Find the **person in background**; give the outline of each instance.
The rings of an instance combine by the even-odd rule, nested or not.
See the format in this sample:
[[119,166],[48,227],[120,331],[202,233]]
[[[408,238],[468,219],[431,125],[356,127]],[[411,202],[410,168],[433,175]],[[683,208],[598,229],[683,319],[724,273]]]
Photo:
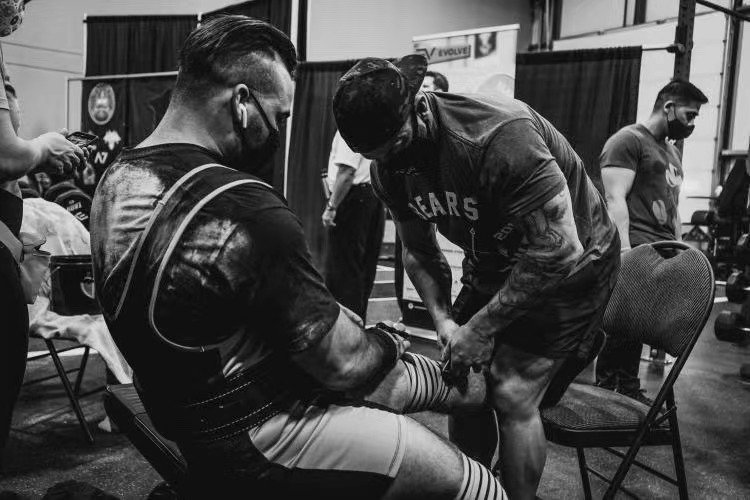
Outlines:
[[329,236],[324,271],[326,286],[338,302],[358,315],[365,324],[369,297],[373,287],[384,233],[385,215],[384,207],[374,194],[370,182],[370,160],[352,151],[337,132],[333,139],[329,158],[327,184],[330,193],[322,217],[322,223],[327,228]]
[[[42,166],[53,171],[70,171],[83,160],[84,152],[59,133],[47,133],[28,141],[18,137],[17,132],[20,122],[20,113],[14,89],[7,78],[0,48],[0,77],[4,83],[0,88],[0,316],[3,320],[3,327],[0,331],[0,406],[0,472],[14,407],[22,383],[25,370],[28,345],[28,313],[26,305],[30,293],[24,293],[24,286],[28,289],[30,284],[18,267],[25,254],[33,259],[40,242],[22,241],[20,232],[23,214],[23,204],[17,179],[35,167]],[[0,18],[0,32],[4,28]]]
[[[680,151],[673,143],[687,138],[693,131],[701,106],[709,101],[703,92],[689,82],[675,79],[658,92],[651,115],[642,122],[623,127],[607,140],[599,157],[602,179],[609,211],[618,229],[622,253],[642,244],[665,240],[680,240],[682,229],[678,207],[680,188],[684,176]],[[596,382],[599,386],[617,391],[650,406],[652,402],[641,389],[638,375],[642,343],[608,337],[596,364]]]
[[449,83],[446,77],[442,74],[438,72],[429,70],[425,72],[425,77],[422,83],[421,88],[422,91],[432,91],[449,92]]

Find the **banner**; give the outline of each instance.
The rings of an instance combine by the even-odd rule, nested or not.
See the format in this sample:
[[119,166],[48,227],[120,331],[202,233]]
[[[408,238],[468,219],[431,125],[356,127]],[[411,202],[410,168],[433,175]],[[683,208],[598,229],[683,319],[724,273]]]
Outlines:
[[82,173],[80,179],[76,179],[76,184],[88,194],[92,195],[101,176],[109,165],[119,153],[127,136],[127,82],[123,80],[84,80],[82,88],[82,95],[81,130],[98,136],[99,140],[90,156],[88,164]]
[[[519,24],[421,36],[412,38],[415,51],[424,54],[429,64],[428,71],[435,71],[444,75],[448,80],[450,93],[475,93],[513,97],[515,85],[515,65]],[[431,321],[415,287],[404,272],[402,289],[396,293],[399,297],[404,323],[426,327],[431,327]],[[438,243],[451,268],[452,276],[451,301],[454,301],[461,288],[463,250],[437,233]],[[396,272],[402,272],[402,265],[398,263]],[[399,251],[395,258],[400,259]]]
[[519,24],[504,26],[499,26],[462,31],[414,37],[412,40],[415,51],[428,57],[429,69],[443,74],[448,79],[451,93],[474,93],[499,94],[512,97],[514,92],[515,64]]

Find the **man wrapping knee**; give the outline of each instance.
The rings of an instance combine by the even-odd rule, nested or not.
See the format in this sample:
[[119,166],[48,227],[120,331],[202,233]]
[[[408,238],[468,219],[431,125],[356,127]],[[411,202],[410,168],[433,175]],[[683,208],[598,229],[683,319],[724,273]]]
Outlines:
[[504,498],[503,489],[486,468],[455,450],[450,444],[399,412],[482,404],[485,381],[477,374],[467,392],[448,388],[439,380],[437,363],[416,354],[404,354],[409,342],[385,326],[365,330],[358,317],[334,301],[312,264],[299,221],[288,208],[285,199],[263,180],[264,166],[279,144],[279,130],[291,111],[296,53],[287,36],[267,23],[241,16],[223,16],[207,21],[189,35],[182,50],[176,85],[166,114],[153,133],[138,146],[124,151],[105,173],[97,189],[91,215],[92,253],[98,297],[113,338],[133,369],[135,386],[157,431],[176,442],[187,460],[195,496],[233,497],[245,490],[254,498],[474,498]]
[[[617,233],[603,202],[570,144],[551,124],[523,102],[496,96],[418,92],[428,63],[422,55],[410,55],[394,63],[370,57],[359,62],[341,78],[334,99],[334,113],[340,133],[351,149],[372,160],[372,186],[391,212],[403,246],[403,263],[434,321],[446,364],[446,376],[458,383],[472,371],[485,373],[489,382],[488,397],[497,414],[501,437],[500,464],[504,485],[512,498],[534,498],[545,461],[546,443],[538,410],[540,405],[553,404],[602,343],[599,325],[616,278],[619,263]],[[467,453],[488,465],[495,449],[495,418],[490,410],[483,415],[455,418],[451,425],[451,438]],[[450,305],[451,271],[436,241],[435,229],[464,250],[462,291]]]

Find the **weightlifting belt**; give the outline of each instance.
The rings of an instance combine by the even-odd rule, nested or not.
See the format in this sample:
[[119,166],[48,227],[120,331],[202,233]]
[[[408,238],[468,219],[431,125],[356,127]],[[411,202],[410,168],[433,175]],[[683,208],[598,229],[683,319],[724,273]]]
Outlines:
[[[105,310],[117,336],[118,343],[135,357],[140,357],[134,365],[134,383],[148,413],[158,430],[166,436],[179,442],[205,442],[226,438],[256,426],[290,406],[293,400],[291,388],[304,387],[305,376],[294,370],[293,365],[281,355],[271,355],[253,367],[228,377],[223,376],[217,346],[188,346],[180,345],[162,335],[153,321],[154,304],[160,276],[183,231],[200,208],[223,192],[243,184],[260,184],[271,190],[268,185],[222,165],[211,164],[193,169],[177,181],[159,202],[138,241],[122,293],[119,297],[109,298]],[[145,333],[146,337],[133,335],[133,331]],[[150,357],[144,360],[142,353],[148,353]],[[167,369],[172,375],[164,377]]]

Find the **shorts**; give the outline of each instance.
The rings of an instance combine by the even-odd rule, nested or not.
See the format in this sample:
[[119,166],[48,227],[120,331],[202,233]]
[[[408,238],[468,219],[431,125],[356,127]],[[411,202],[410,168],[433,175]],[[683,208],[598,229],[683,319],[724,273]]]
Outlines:
[[[542,406],[555,404],[578,373],[593,360],[602,346],[604,337],[601,327],[605,309],[615,285],[620,265],[619,244],[612,244],[601,258],[590,262],[576,273],[562,281],[556,289],[546,295],[542,301],[523,316],[517,319],[498,335],[495,344],[506,344],[528,353],[551,359],[565,359],[545,394]],[[493,295],[478,292],[465,284],[454,303],[453,308],[456,323],[463,324],[488,303]]]
[[254,498],[382,498],[398,472],[405,453],[407,427],[404,416],[365,406],[341,406],[332,404],[324,408],[315,406],[308,408],[302,417],[294,418],[284,411],[239,436],[192,450],[180,446],[190,465],[192,476],[202,477],[202,484],[196,484],[196,490],[219,498],[226,492],[248,490],[248,496]]

